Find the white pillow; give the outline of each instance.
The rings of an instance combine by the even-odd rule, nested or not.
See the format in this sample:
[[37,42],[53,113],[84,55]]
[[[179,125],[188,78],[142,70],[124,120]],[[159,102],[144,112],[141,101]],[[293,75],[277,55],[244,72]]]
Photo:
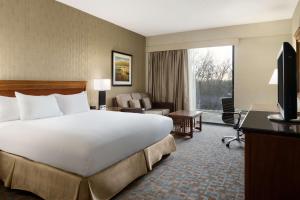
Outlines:
[[88,101],[86,92],[82,92],[80,93],[71,95],[67,95],[55,94],[56,99],[60,109],[65,115],[69,114],[73,114],[77,113],[86,112],[90,111],[90,109]]
[[0,122],[10,121],[19,120],[20,118],[19,110],[18,108],[17,99],[13,97],[10,97],[0,96]]
[[18,105],[20,113],[20,119],[23,120],[28,120],[39,119],[44,118],[61,116],[62,114],[58,106],[55,96],[51,95],[47,96],[36,96],[26,95],[16,92],[15,93],[18,103]]

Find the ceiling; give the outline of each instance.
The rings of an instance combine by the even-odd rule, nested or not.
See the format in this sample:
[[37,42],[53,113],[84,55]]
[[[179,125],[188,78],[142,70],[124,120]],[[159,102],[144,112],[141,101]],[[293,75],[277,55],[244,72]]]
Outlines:
[[261,22],[278,20],[291,18],[298,1],[299,0],[56,0],[65,4],[100,18],[130,30],[145,36],[151,36],[170,33],[220,27]]

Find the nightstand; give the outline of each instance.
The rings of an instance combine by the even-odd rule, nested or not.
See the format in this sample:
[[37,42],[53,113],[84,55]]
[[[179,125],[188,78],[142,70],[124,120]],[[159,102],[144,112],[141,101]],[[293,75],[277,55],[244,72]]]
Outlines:
[[95,106],[90,106],[91,111],[92,110],[96,110],[98,108]]

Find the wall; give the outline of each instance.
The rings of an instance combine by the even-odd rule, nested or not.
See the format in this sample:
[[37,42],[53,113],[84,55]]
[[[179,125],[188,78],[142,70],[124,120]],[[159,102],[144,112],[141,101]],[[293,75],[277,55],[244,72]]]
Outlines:
[[276,58],[282,42],[285,41],[291,42],[291,20],[282,20],[273,22],[234,26],[204,30],[186,32],[149,37],[146,42],[146,52],[174,49],[191,48],[224,45],[235,45],[235,66],[234,70],[235,76],[234,84],[235,102],[237,108],[243,109],[247,109],[253,104],[264,104],[274,108],[276,104],[277,94],[276,86],[268,85],[269,80],[276,65]]
[[283,41],[290,41],[290,35],[281,35],[277,36],[260,37],[250,38],[245,38],[240,40],[237,50],[236,54],[235,87],[235,98],[236,106],[246,110],[250,105],[257,104],[261,105],[262,107],[266,107],[276,109],[277,95],[277,85],[268,85],[268,83],[274,70],[277,66],[277,56],[281,45]]
[[295,9],[292,19],[292,32],[291,30],[293,42],[294,45],[294,47],[296,43],[294,39],[294,34],[300,26],[300,1],[299,1]]
[[[296,7],[291,20],[292,22],[292,33],[291,31],[292,35],[291,38],[294,48],[296,48],[296,41],[294,37],[295,34],[297,30],[300,26],[300,1],[299,1]],[[300,112],[300,93],[298,90],[298,112]],[[298,85],[300,82],[300,73],[299,75],[300,71],[299,66],[298,67]]]
[[119,93],[135,91],[144,91],[145,85],[145,38],[142,36],[100,19],[94,17],[72,8],[52,0],[0,0],[0,79],[21,80],[84,80],[89,81],[88,88],[90,102],[93,106],[97,104],[97,92],[91,89],[91,80],[95,78],[111,78],[111,51],[115,50],[128,53],[133,55],[133,87],[114,87],[107,94],[109,104],[112,97]]

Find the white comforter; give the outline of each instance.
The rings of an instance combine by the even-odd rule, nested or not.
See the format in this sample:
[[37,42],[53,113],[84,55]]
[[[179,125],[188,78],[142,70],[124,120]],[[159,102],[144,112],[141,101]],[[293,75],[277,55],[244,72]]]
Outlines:
[[84,176],[90,176],[135,153],[153,144],[167,136],[170,132],[173,126],[170,118],[157,115],[101,111],[91,111],[89,112],[58,117],[28,121],[0,122],[0,150],[14,154],[61,169]]

